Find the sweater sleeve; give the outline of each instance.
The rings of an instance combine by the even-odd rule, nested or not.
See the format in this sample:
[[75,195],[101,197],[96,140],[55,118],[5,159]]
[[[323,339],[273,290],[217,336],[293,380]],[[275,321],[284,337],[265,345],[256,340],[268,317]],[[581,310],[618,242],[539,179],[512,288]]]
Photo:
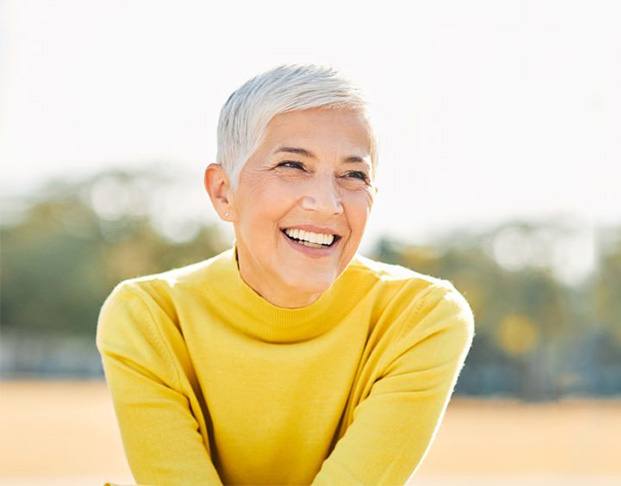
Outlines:
[[103,304],[98,318],[96,344],[101,357],[108,388],[111,395],[128,463],[135,480],[140,484],[151,485],[218,485],[222,484],[200,433],[197,421],[191,411],[187,397],[180,390],[178,372],[172,360],[172,353],[165,343],[149,309],[140,295],[126,282],[122,282],[112,292]]
[[367,397],[360,402],[354,411],[351,423],[315,477],[312,485],[384,485],[388,486],[403,485],[414,473],[425,457],[441,423],[446,409],[474,336],[474,318],[468,303],[451,284],[433,286],[408,315],[407,330],[393,346],[387,348],[386,357]]

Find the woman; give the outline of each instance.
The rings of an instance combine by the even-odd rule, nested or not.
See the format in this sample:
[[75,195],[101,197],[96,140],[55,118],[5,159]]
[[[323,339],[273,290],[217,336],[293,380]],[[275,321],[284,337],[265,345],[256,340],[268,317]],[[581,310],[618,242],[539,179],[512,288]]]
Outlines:
[[128,279],[118,284],[103,304],[98,323],[97,341],[130,468],[138,484],[171,485],[243,484],[248,485],[402,485],[423,459],[440,424],[474,336],[474,319],[467,302],[449,281],[364,257],[357,252],[375,196],[376,153],[374,137],[360,92],[334,70],[313,65],[285,65],[252,78],[231,95],[223,107],[218,126],[218,163],[206,167],[204,184],[219,217],[234,224],[235,239],[231,248],[209,259],[158,274]]

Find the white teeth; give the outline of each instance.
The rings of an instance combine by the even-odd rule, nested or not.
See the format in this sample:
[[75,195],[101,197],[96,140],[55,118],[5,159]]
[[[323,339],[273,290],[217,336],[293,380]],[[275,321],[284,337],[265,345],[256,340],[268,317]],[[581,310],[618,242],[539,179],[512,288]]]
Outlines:
[[317,244],[330,245],[334,239],[334,235],[323,234],[306,231],[293,228],[295,229],[285,229],[286,234],[293,238],[298,239],[304,240],[309,242]]

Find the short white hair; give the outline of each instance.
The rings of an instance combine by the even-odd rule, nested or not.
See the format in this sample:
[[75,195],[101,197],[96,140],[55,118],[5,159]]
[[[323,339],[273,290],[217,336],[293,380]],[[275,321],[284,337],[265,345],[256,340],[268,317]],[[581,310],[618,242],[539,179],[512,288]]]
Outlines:
[[246,162],[258,147],[268,124],[274,116],[286,112],[320,107],[331,108],[349,108],[360,112],[365,118],[369,126],[371,141],[371,156],[374,173],[377,163],[376,142],[369,118],[367,102],[360,88],[333,67],[310,64],[285,64],[262,73],[249,80],[231,94],[221,109],[217,132],[217,161],[227,173],[234,191],[237,187],[241,170]]

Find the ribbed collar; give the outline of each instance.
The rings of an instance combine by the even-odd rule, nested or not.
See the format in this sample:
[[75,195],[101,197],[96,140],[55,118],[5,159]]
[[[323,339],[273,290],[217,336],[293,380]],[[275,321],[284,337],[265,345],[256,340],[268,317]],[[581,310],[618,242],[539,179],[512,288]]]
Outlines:
[[[237,244],[215,257],[210,277],[215,279],[210,286],[216,290],[224,316],[230,315],[232,320],[231,324],[248,334],[270,342],[289,342],[310,339],[323,333],[337,324],[356,303],[360,296],[355,287],[356,278],[352,278],[355,257],[329,288],[322,293],[318,299],[309,305],[297,308],[285,308],[274,305],[260,295],[243,280],[237,264]],[[226,312],[229,305],[232,312]]]

